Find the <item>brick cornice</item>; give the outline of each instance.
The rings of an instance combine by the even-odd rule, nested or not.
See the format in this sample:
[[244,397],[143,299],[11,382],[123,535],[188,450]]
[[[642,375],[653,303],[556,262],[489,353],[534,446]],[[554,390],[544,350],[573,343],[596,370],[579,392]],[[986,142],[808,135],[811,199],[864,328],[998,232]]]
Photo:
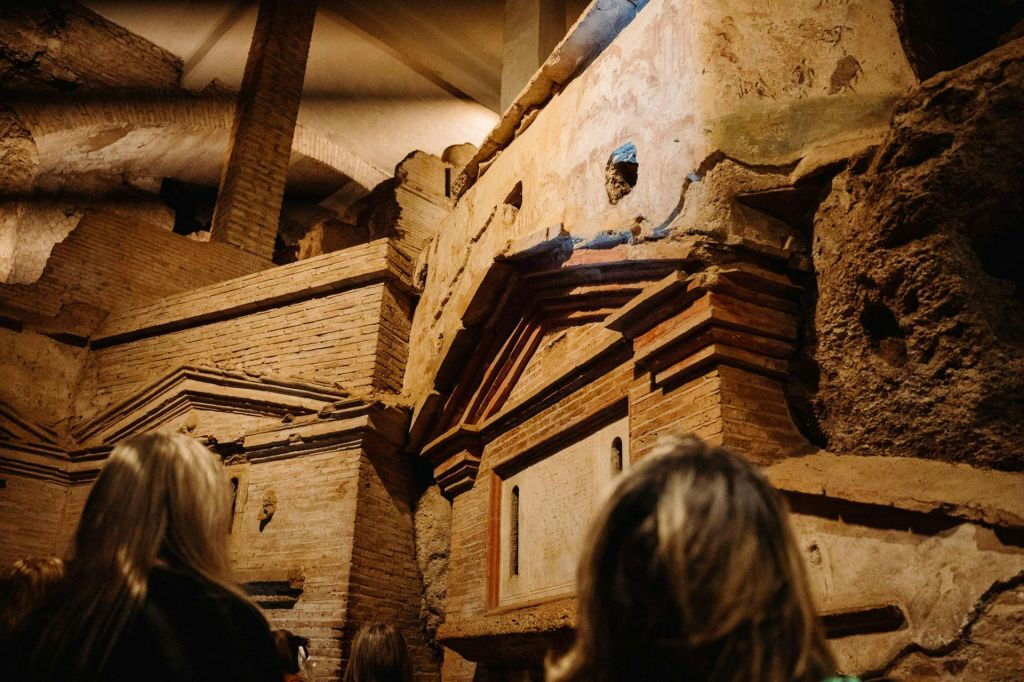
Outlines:
[[366,244],[331,253],[167,297],[155,302],[125,310],[115,311],[92,338],[92,348],[101,348],[184,329],[200,326],[379,282],[391,282],[406,292],[412,290],[409,283],[411,264],[386,238]]
[[75,429],[72,434],[77,444],[84,448],[111,444],[135,434],[161,426],[191,409],[201,409],[280,418],[289,415],[315,414],[326,406],[348,397],[346,391],[323,384],[317,384],[267,375],[254,375],[224,371],[215,368],[184,366],[173,370],[128,398]]

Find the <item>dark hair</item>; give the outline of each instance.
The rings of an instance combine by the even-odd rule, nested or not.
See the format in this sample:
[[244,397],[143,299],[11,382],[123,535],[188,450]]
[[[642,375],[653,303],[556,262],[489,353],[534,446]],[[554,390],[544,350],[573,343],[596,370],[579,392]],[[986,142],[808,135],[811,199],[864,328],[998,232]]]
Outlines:
[[299,646],[309,650],[309,638],[296,635],[286,629],[277,629],[272,631],[277,656],[283,671],[287,674],[294,674],[300,672],[299,655]]
[[579,569],[577,630],[575,644],[563,658],[549,664],[549,680],[556,682],[643,680],[698,680],[705,682],[816,682],[835,674],[835,663],[813,604],[802,560],[789,525],[784,501],[753,465],[734,453],[688,436],[664,439],[647,458],[621,479],[592,524]]
[[0,637],[11,636],[29,614],[43,601],[54,585],[64,577],[65,565],[61,559],[54,557],[45,558],[29,558],[18,560],[0,572]]
[[352,644],[351,653],[344,677],[344,682],[411,682],[413,669],[405,640],[401,633],[394,625],[377,622],[363,626],[356,635]]

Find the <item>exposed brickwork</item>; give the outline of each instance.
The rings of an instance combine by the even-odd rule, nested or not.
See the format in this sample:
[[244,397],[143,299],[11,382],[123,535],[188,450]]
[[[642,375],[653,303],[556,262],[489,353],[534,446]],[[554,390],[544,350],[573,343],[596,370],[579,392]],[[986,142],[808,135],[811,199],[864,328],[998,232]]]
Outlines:
[[526,398],[545,385],[551,378],[564,375],[583,358],[588,356],[590,352],[616,337],[616,334],[596,323],[561,329],[556,329],[548,332],[541,338],[537,350],[526,366],[519,380],[510,393],[508,400],[510,404],[515,404]]
[[[56,330],[85,335],[113,307],[131,307],[171,294],[265,269],[271,262],[217,243],[201,243],[113,212],[96,210],[88,212],[66,239],[54,247],[40,280],[30,285],[0,285],[0,305],[11,309],[8,315]],[[57,318],[44,323],[40,318]]]
[[369,452],[362,458],[359,479],[359,496],[354,527],[355,536],[352,557],[349,606],[345,638],[347,644],[361,625],[374,620],[383,620],[399,627],[410,646],[417,680],[435,680],[439,664],[433,652],[427,645],[426,634],[420,623],[420,600],[422,585],[415,561],[415,555],[411,506],[413,469],[411,460],[399,457],[396,453],[380,454]]
[[412,316],[412,305],[407,295],[393,286],[389,286],[384,289],[381,304],[379,340],[377,366],[374,372],[374,388],[400,394],[408,353],[409,332]]
[[324,382],[339,382],[350,390],[370,390],[374,384],[382,303],[386,285],[380,283],[204,325],[101,348],[93,353],[86,375],[91,387],[81,386],[79,396],[87,398],[88,406],[82,404],[80,415],[86,416],[123,399],[139,388],[170,370],[183,364],[210,365],[224,369],[267,373]]
[[[274,626],[286,628],[311,639],[311,654],[317,663],[317,674],[329,677],[341,675],[341,630],[347,619],[348,586],[361,463],[359,447],[350,448],[278,461],[261,462],[250,465],[245,507],[232,529],[232,551],[235,569],[242,580],[285,580],[301,575],[303,592],[293,608],[266,611]],[[263,496],[271,490],[277,495],[277,511],[261,532],[259,516]]]
[[0,17],[0,31],[3,47],[0,51],[0,88],[20,91],[65,92],[69,90],[146,89],[165,89],[178,86],[182,68],[181,59],[100,16],[75,1],[9,3]]
[[221,177],[218,199],[213,218],[212,238],[267,258],[272,256],[279,223],[280,211],[316,9],[316,0],[261,0],[256,26],[239,95],[227,158]]
[[170,296],[146,305],[123,307],[108,319],[95,337],[97,342],[109,344],[122,337],[148,335],[177,326],[192,326],[213,320],[229,318],[255,310],[353,287],[374,279],[407,277],[409,262],[396,254],[385,239],[373,243],[263,272],[221,281],[214,285],[191,289],[179,295]]

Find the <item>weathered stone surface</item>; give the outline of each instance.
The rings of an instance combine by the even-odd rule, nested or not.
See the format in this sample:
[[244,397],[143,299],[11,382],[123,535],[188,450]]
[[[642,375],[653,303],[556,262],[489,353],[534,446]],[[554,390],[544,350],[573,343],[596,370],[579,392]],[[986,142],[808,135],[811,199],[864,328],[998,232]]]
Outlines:
[[0,178],[0,197],[23,194],[31,189],[38,168],[38,154],[31,134],[14,110],[6,106],[0,106],[0,162],[4,171]]
[[3,379],[0,383],[0,402],[10,404],[19,412],[48,427],[65,427],[71,408],[73,391],[87,353],[85,349],[58,342],[36,333],[11,331],[0,327],[0,345],[3,367]]
[[416,553],[416,561],[423,583],[423,599],[421,609],[421,622],[431,638],[435,637],[438,628],[445,618],[445,605],[448,583],[448,567],[451,537],[451,503],[443,497],[437,484],[425,488],[416,503],[414,513],[414,522]]
[[1018,113],[1024,109],[1024,41],[1016,40],[955,71],[941,74],[899,103],[890,133],[874,157],[865,158],[836,177],[815,218],[813,254],[818,299],[808,313],[805,345],[793,396],[809,437],[833,451],[923,457],[1014,470],[1024,468],[1024,298],[1024,194],[1024,159],[1006,151],[1024,147],[1024,130]]
[[[498,125],[466,172],[492,158],[493,162],[458,199],[432,244],[427,280],[412,334],[413,346],[406,386],[414,400],[425,394],[443,338],[458,326],[452,315],[509,241],[544,227],[561,223],[569,234],[584,243],[608,231],[626,235],[667,226],[678,216],[695,183],[689,176],[702,177],[705,163],[724,155],[753,166],[793,164],[813,146],[864,135],[866,129],[883,128],[897,96],[915,81],[902,52],[888,0],[852,4],[802,0],[768,13],[742,0],[704,4],[669,0],[645,5],[626,26],[587,33],[586,15],[563,44],[603,41],[621,29],[614,41],[549,99],[526,92],[509,111],[518,115]],[[626,142],[633,142],[640,165],[636,186],[614,206],[608,204],[604,169],[611,152]],[[834,95],[828,78],[844,55],[854,55],[862,69]],[[522,184],[522,207],[513,221],[502,220],[501,205],[517,182]],[[514,133],[528,104],[544,106],[532,124],[516,138]],[[567,79],[581,63],[568,59],[551,65]],[[623,3],[615,3],[613,13],[623,11]]]
[[884,672],[892,679],[952,682],[962,680],[1015,680],[1024,679],[1024,587],[1018,579],[1014,586],[997,588],[984,600],[965,629],[963,637],[952,646],[935,651],[911,649]]

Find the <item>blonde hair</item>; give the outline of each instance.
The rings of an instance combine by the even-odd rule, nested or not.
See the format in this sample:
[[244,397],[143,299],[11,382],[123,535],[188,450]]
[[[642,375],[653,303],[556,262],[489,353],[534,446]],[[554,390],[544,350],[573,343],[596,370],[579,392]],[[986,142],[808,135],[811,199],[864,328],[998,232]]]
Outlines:
[[591,527],[578,575],[578,623],[575,643],[565,656],[548,664],[549,681],[562,682],[649,679],[699,680],[709,682],[817,682],[835,673],[835,663],[814,608],[801,557],[787,519],[785,503],[752,464],[725,449],[708,446],[694,436],[664,438],[652,454],[620,480]]
[[230,576],[228,533],[230,509],[230,486],[217,456],[190,437],[176,433],[152,432],[130,438],[114,448],[87,499],[74,541],[74,557],[69,569],[66,595],[59,611],[44,628],[33,658],[34,669],[54,675],[47,662],[59,662],[63,670],[72,670],[77,678],[96,678],[123,628],[146,600],[149,575],[158,562],[192,574],[242,599],[248,600]]
[[398,628],[391,624],[377,622],[365,625],[358,631],[353,641],[349,661],[343,678],[343,682],[411,682],[413,673],[412,664],[405,640]]

